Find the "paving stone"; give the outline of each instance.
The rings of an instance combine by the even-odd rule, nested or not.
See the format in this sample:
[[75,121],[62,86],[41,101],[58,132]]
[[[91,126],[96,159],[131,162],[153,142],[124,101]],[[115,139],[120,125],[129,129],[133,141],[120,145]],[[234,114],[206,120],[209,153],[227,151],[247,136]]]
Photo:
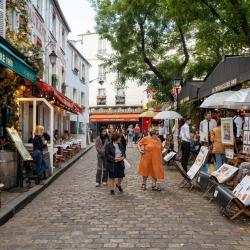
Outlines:
[[116,196],[111,196],[107,187],[95,188],[96,153],[94,148],[62,175],[22,210],[0,228],[0,250],[12,250],[23,249],[27,250],[46,249],[80,250],[97,249],[131,249],[172,250],[199,249],[248,250],[250,243],[250,220],[246,218],[231,222],[221,215],[216,204],[210,203],[202,197],[202,193],[196,190],[191,191],[178,188],[181,177],[177,171],[166,169],[166,180],[160,183],[163,189],[159,194],[151,191],[151,183],[149,182],[147,191],[140,191],[141,178],[137,176],[138,154],[135,148],[128,148],[127,156],[132,165],[130,169],[126,170],[126,177],[123,184],[125,194],[119,194],[116,189]]

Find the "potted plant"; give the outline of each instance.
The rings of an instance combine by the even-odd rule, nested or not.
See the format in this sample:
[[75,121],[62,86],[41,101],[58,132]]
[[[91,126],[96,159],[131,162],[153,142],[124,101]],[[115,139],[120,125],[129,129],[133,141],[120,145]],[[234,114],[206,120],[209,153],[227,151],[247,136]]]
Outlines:
[[63,82],[61,88],[62,94],[66,95],[64,94],[66,94],[66,89],[68,85],[67,86],[65,82]]
[[57,80],[57,75],[56,74],[52,74],[52,87],[55,88],[57,87],[58,79]]

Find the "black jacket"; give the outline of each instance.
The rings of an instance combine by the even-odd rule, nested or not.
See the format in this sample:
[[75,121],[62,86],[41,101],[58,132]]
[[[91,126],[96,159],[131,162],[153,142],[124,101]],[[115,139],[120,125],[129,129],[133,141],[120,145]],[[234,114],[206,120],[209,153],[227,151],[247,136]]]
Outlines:
[[44,144],[43,139],[43,137],[42,136],[38,136],[36,135],[33,140],[33,149],[34,151],[37,150],[43,151],[44,149],[45,147],[46,149],[46,144]]
[[[108,171],[113,172],[114,172],[115,158],[115,148],[113,144],[113,142],[110,142],[106,145],[105,150],[105,157]],[[123,158],[124,157],[126,157],[125,152],[125,150],[121,143],[119,145],[120,150],[121,150]],[[122,164],[124,164],[123,161]]]

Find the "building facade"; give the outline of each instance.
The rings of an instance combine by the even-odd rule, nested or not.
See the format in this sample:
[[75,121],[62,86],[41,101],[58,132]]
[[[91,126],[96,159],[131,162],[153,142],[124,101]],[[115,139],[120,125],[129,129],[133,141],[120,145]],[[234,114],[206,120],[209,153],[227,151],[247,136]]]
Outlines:
[[74,114],[70,114],[70,130],[71,134],[77,134],[78,138],[82,139],[82,146],[86,146],[87,142],[87,138],[89,119],[89,110],[88,106],[89,100],[89,83],[88,85],[89,79],[89,74],[90,64],[82,55],[75,46],[73,42],[69,41],[67,43],[67,52],[66,83],[65,95],[68,97],[83,108],[83,113],[78,115]]
[[90,122],[95,130],[102,125],[107,125],[107,123],[121,123],[127,125],[130,123],[134,123],[139,122],[139,114],[143,111],[143,107],[147,101],[147,97],[144,86],[138,86],[137,81],[127,81],[125,88],[116,87],[115,83],[119,76],[119,72],[107,72],[105,68],[101,65],[102,63],[99,56],[106,56],[114,53],[109,42],[106,40],[102,40],[97,33],[87,33],[85,34],[79,35],[79,40],[77,40],[77,46],[84,56],[90,63],[92,65],[90,73],[89,99],[90,111]]

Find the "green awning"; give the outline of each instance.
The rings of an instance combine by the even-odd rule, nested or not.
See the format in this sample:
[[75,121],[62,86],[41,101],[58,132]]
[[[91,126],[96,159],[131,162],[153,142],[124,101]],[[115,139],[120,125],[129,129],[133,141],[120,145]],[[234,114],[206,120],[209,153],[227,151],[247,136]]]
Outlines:
[[36,73],[33,68],[29,65],[20,57],[16,54],[8,47],[1,42],[0,43],[0,64],[10,69],[18,74],[23,77],[29,80],[34,83],[37,79]]

